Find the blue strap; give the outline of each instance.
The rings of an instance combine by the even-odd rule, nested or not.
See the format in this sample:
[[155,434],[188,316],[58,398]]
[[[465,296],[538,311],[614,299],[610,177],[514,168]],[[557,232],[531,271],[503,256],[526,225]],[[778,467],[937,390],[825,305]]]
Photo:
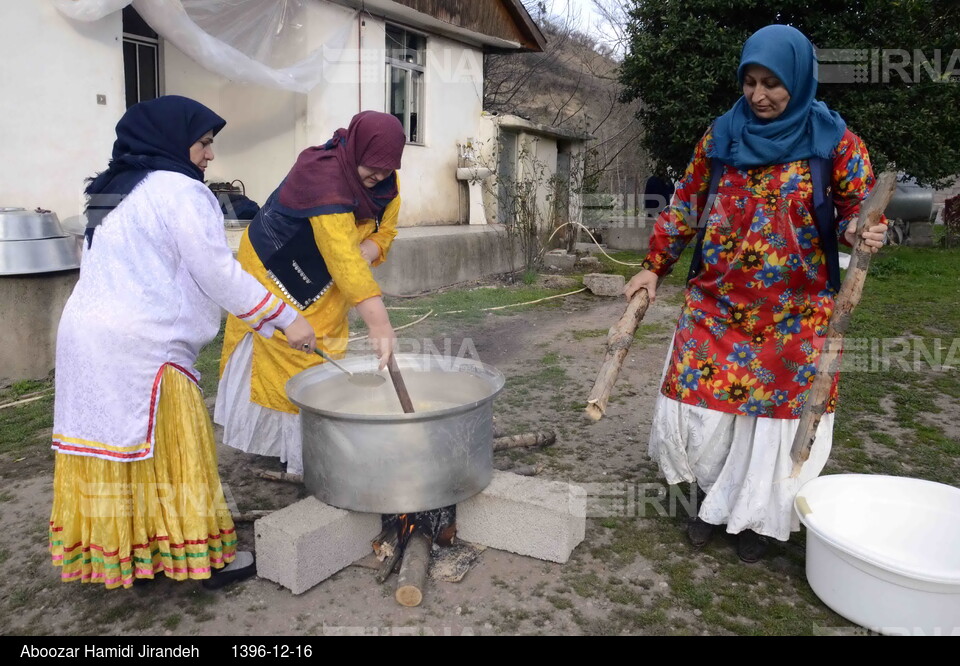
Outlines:
[[811,173],[811,180],[813,189],[814,219],[820,242],[821,249],[824,254],[828,270],[828,285],[835,293],[839,292],[840,286],[839,248],[835,224],[836,220],[832,195],[832,180],[833,162],[832,158],[811,157],[808,161]]

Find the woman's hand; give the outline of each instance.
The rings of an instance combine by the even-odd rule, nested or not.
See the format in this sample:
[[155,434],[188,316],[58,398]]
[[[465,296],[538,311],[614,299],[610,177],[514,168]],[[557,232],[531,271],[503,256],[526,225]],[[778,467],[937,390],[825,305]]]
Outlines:
[[379,366],[380,370],[385,369],[396,347],[396,336],[389,319],[386,309],[380,296],[375,296],[362,301],[355,306],[366,324],[369,332],[368,336],[376,353],[380,360]]
[[[864,240],[864,248],[872,253],[876,253],[885,243],[887,225],[883,223],[878,223],[864,230],[861,235]],[[844,235],[845,239],[851,246],[855,248],[857,243],[856,229],[858,220],[854,218],[850,220]]]
[[391,325],[388,322],[384,325],[369,328],[369,338],[376,354],[380,360],[379,369],[386,368],[395,349],[396,345],[396,335]]
[[650,302],[654,302],[656,297],[656,289],[658,278],[657,274],[649,270],[645,269],[633,276],[625,286],[623,293],[627,301],[630,301],[637,292],[642,288],[646,289],[648,293]]
[[369,266],[380,257],[380,248],[375,242],[369,239],[365,239],[359,246],[361,254]]
[[300,350],[308,353],[313,352],[316,346],[316,336],[312,327],[303,316],[298,313],[296,319],[284,331],[288,344],[291,348]]

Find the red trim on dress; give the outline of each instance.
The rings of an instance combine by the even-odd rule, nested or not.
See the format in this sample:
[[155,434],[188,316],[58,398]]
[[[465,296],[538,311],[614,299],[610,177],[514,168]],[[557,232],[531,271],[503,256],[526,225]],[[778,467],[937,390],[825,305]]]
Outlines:
[[255,331],[259,331],[263,325],[279,316],[283,311],[287,303],[281,303],[280,307],[278,308],[276,312],[268,317],[264,318],[253,330]]
[[260,309],[269,301],[272,295],[269,291],[262,301],[252,310],[244,314],[238,315],[238,318],[243,319],[247,318],[256,313]]
[[150,414],[148,422],[148,426],[145,440],[148,444],[152,442],[153,431],[156,412],[156,408],[159,396],[159,386],[162,378],[162,374],[166,366],[170,366],[187,376],[194,384],[198,384],[198,379],[180,365],[170,362],[166,362],[160,366],[156,375],[152,390],[149,411]]

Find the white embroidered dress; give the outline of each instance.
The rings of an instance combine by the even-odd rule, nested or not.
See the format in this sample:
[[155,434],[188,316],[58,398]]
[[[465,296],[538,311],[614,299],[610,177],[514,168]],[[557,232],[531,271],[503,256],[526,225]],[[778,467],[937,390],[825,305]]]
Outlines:
[[216,198],[201,182],[173,172],[156,171],[149,174],[97,228],[92,246],[85,250],[78,283],[63,312],[58,332],[53,448],[63,453],[121,461],[142,460],[153,456],[154,426],[163,370],[168,364],[197,382],[200,375],[193,366],[201,348],[216,336],[221,324],[221,307],[236,315],[260,334],[270,338],[276,328],[287,328],[297,314],[241,268],[227,245],[222,216]]

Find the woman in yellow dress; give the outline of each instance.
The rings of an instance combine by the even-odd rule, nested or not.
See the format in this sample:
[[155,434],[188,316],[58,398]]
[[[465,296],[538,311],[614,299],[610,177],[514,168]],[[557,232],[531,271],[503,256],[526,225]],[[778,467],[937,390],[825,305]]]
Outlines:
[[[313,326],[319,348],[331,356],[343,355],[348,344],[348,309],[355,307],[367,326],[371,342],[384,368],[394,350],[395,336],[377,284],[370,269],[384,261],[394,238],[400,202],[397,175],[406,138],[401,124],[393,115],[365,110],[353,117],[347,129],[339,129],[326,144],[304,150],[283,182],[268,199],[243,236],[238,255],[239,263],[277,296],[300,311]],[[246,452],[281,458],[290,473],[302,474],[301,438],[298,408],[288,400],[283,386],[294,374],[323,362],[319,356],[290,349],[279,335],[268,341],[254,336],[232,315],[227,322],[221,362],[221,377],[213,420],[224,427],[223,443]]]

